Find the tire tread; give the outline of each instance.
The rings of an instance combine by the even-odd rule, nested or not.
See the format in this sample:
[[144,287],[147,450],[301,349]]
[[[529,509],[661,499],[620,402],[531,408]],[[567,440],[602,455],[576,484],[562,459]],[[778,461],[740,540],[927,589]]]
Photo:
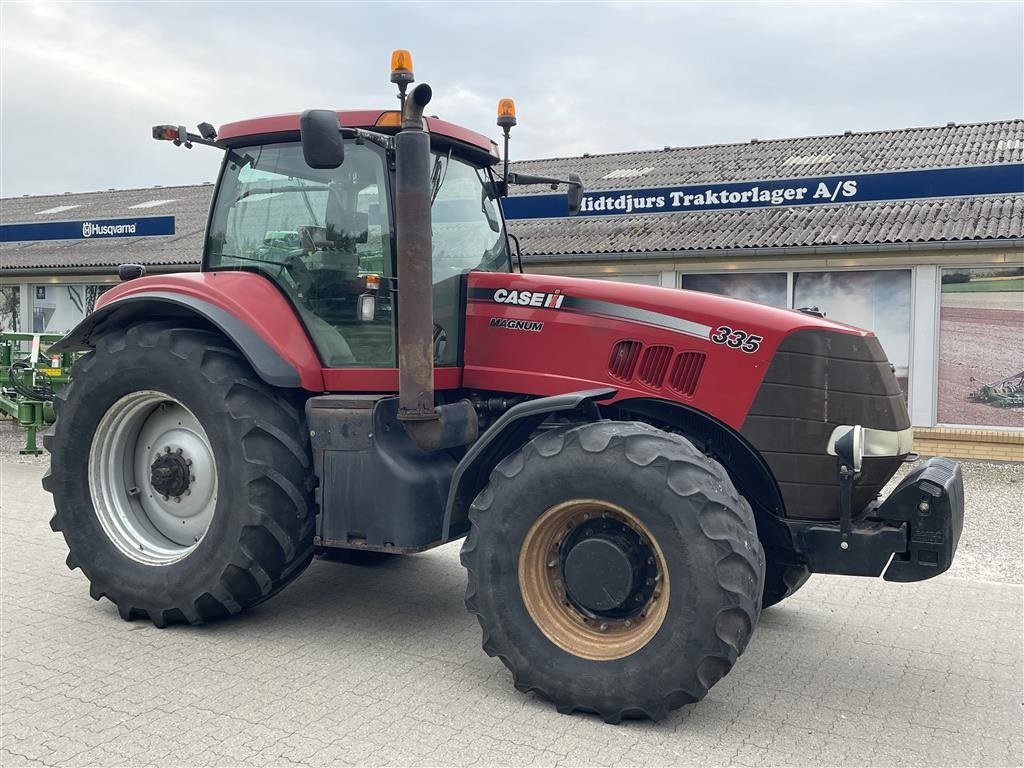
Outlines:
[[[640,422],[598,422],[546,432],[503,460],[493,469],[489,483],[470,506],[471,528],[459,555],[468,575],[465,603],[470,613],[476,616],[482,630],[482,647],[488,656],[497,656],[512,673],[515,688],[553,702],[559,713],[594,712],[609,723],[619,723],[623,718],[641,716],[659,721],[671,710],[704,698],[711,686],[732,668],[751,636],[759,614],[764,563],[751,506],[739,495],[724,469],[683,438]],[[722,553],[716,564],[713,582],[723,596],[723,607],[713,619],[719,647],[709,648],[695,666],[699,671],[694,690],[677,686],[661,692],[652,691],[645,701],[623,701],[614,708],[598,711],[584,702],[563,698],[527,665],[519,668],[513,663],[511,649],[502,646],[503,633],[493,633],[478,601],[483,573],[478,561],[482,536],[488,531],[493,500],[501,496],[529,463],[547,461],[574,448],[592,454],[621,450],[623,458],[639,468],[664,463],[668,487],[681,499],[701,502],[698,513],[701,530]],[[737,567],[748,570],[751,579],[736,579]],[[688,482],[671,482],[673,476]]]

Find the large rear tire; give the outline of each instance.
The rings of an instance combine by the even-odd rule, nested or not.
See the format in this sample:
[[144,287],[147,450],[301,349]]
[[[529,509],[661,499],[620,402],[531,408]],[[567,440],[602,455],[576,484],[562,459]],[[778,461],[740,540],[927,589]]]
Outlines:
[[483,631],[483,649],[510,668],[516,689],[552,700],[560,712],[592,711],[611,723],[626,717],[662,718],[671,710],[702,698],[731,668],[746,646],[758,619],[764,574],[764,557],[751,511],[719,464],[700,453],[684,438],[636,422],[602,422],[551,430],[500,462],[470,509],[471,530],[461,552],[468,573],[467,608],[477,616]]
[[148,617],[157,626],[184,621],[197,624],[235,614],[268,598],[300,574],[312,558],[315,511],[310,450],[300,403],[261,382],[242,355],[217,332],[149,321],[102,337],[94,351],[77,361],[70,384],[55,399],[57,421],[43,441],[51,453],[51,467],[42,484],[53,494],[56,511],[50,526],[63,534],[69,548],[68,567],[81,569],[89,581],[92,598],[108,597],[125,620]]

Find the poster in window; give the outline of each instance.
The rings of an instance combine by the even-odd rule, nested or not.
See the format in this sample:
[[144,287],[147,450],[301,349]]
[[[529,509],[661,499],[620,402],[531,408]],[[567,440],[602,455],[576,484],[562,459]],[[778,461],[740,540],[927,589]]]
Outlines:
[[828,318],[873,331],[878,338],[889,360],[895,366],[897,378],[904,393],[908,393],[910,352],[911,303],[911,271],[905,269],[821,272],[803,272],[794,274],[794,306],[798,308],[814,306],[825,312]]
[[712,293],[778,307],[786,307],[788,303],[787,290],[787,275],[784,271],[776,273],[716,273],[683,275],[681,284],[683,289]]
[[994,427],[1024,427],[1024,267],[986,267],[982,268],[945,268],[941,275],[937,421],[943,424]]
[[18,285],[0,286],[0,331],[15,332],[19,331],[20,315],[20,291]]

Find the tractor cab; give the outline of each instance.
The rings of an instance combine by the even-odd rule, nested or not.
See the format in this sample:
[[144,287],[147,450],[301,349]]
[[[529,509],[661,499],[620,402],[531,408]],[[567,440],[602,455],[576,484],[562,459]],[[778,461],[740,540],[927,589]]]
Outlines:
[[[314,169],[305,161],[298,114],[251,120],[223,126],[217,139],[227,148],[208,229],[203,260],[203,271],[251,271],[271,279],[295,305],[326,367],[392,368],[397,365],[395,291],[397,286],[394,181],[396,163],[393,135],[400,125],[400,113],[388,111],[338,111],[339,124],[371,133],[372,140],[359,135],[344,139],[344,160],[338,167]],[[435,365],[456,364],[461,322],[460,284],[462,276],[471,271],[509,272],[512,264],[498,194],[498,179],[491,167],[498,162],[497,148],[488,138],[434,118],[425,118],[430,139],[431,279],[433,298]]]

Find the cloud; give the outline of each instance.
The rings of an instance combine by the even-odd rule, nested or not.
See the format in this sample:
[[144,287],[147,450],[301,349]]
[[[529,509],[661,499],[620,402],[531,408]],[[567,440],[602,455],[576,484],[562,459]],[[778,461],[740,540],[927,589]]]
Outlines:
[[214,178],[220,158],[204,149],[184,151],[148,139],[151,124],[225,122],[246,117],[320,107],[392,106],[396,103],[387,78],[388,53],[396,46],[413,50],[417,77],[435,86],[430,112],[498,138],[493,109],[499,96],[516,98],[520,123],[513,132],[512,157],[531,158],[838,132],[1018,117],[1024,112],[1024,48],[1020,35],[1024,14],[1020,3],[939,4],[526,4],[129,3],[3,4],[0,8],[0,193],[5,196],[203,181]]

